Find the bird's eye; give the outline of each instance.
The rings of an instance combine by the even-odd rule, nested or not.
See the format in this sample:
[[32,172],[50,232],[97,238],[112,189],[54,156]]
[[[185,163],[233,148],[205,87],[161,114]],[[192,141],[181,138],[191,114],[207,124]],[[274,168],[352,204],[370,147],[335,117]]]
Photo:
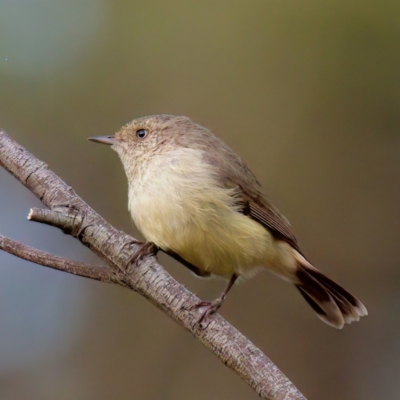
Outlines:
[[141,139],[145,138],[147,136],[148,132],[147,130],[143,129],[138,129],[136,132],[136,136]]

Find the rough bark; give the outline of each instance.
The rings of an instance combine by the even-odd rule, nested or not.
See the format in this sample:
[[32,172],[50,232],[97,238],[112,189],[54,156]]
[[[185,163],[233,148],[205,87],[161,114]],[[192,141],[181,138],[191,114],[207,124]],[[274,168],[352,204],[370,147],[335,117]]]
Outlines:
[[306,399],[278,368],[252,343],[218,314],[213,315],[205,326],[201,327],[196,323],[199,315],[197,310],[188,311],[199,299],[170,276],[154,256],[144,257],[136,263],[131,262],[132,258],[141,248],[140,242],[113,227],[92,209],[64,182],[43,163],[14,141],[4,132],[0,130],[0,165],[5,168],[30,190],[47,206],[49,210],[31,209],[28,219],[56,226],[79,240],[108,263],[109,268],[95,267],[79,262],[67,260],[33,249],[11,240],[0,236],[0,248],[17,256],[48,267],[106,282],[113,282],[132,289],[146,298],[190,332],[216,355],[225,364],[245,380],[263,399],[276,400]]

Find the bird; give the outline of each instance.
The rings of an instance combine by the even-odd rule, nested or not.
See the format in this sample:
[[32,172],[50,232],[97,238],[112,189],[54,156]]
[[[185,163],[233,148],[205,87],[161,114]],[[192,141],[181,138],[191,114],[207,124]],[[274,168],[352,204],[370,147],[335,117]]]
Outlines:
[[90,137],[91,141],[110,145],[117,153],[123,165],[128,181],[128,207],[134,223],[148,242],[147,250],[155,248],[174,256],[199,277],[219,276],[227,279],[229,283],[221,295],[213,301],[201,301],[192,308],[203,308],[199,322],[209,317],[219,309],[230,290],[238,278],[251,278],[262,270],[267,270],[294,285],[302,296],[322,321],[335,328],[341,329],[345,323],[350,323],[369,313],[360,300],[318,270],[301,251],[288,220],[274,207],[264,194],[260,183],[242,159],[228,146],[208,129],[193,122],[189,117],[161,114],[135,119],[121,128],[115,135]]

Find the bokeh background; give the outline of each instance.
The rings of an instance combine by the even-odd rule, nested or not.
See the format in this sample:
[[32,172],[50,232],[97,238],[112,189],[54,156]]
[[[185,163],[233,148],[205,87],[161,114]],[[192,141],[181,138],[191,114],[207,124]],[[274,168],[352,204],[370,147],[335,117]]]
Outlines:
[[[363,300],[371,315],[339,332],[321,323],[293,287],[266,273],[234,288],[220,312],[269,356],[310,400],[400,399],[400,214],[400,2],[387,0],[280,1],[262,0],[144,1],[0,0],[0,126],[59,174],[79,195],[116,227],[140,238],[127,212],[127,183],[117,155],[108,148],[86,141],[87,136],[112,134],[133,118],[158,113],[183,114],[212,129],[245,159],[262,183],[270,197],[291,222],[304,251],[317,266]],[[0,253],[0,396],[1,400],[250,399],[257,395],[194,338],[140,296],[122,288],[59,273]],[[78,242],[55,229],[25,220],[30,207],[42,204],[4,170],[0,169],[0,233],[55,254],[98,264],[99,260]],[[215,298],[226,284],[222,280],[201,281],[169,257],[161,256],[162,265],[177,279],[203,298]]]

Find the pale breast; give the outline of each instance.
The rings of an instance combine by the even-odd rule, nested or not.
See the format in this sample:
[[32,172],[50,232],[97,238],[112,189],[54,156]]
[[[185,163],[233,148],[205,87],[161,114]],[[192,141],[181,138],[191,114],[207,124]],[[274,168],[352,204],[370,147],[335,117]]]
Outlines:
[[252,268],[265,264],[267,259],[273,250],[273,240],[269,232],[256,222],[236,210],[232,189],[223,188],[218,183],[212,166],[204,162],[200,152],[192,149],[179,149],[167,154],[157,155],[153,157],[130,184],[129,193],[129,208],[135,223],[146,239],[153,242],[163,249],[171,249],[193,265],[218,275],[229,276],[235,272],[243,274],[251,273]]

